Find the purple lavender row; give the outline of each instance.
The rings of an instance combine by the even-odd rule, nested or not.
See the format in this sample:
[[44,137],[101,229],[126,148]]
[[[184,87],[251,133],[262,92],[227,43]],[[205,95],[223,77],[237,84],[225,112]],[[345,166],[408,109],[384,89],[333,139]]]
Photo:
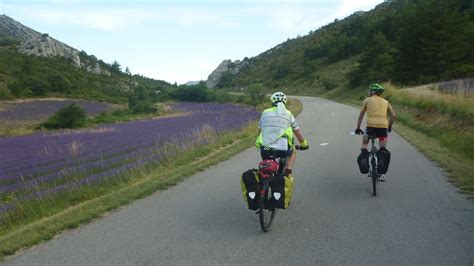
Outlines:
[[[155,163],[166,157],[161,153],[156,153],[152,155],[152,156],[138,160],[132,163],[120,166],[120,167],[108,170],[104,172],[91,175],[79,180],[74,183],[87,184],[91,184],[99,182],[104,180],[104,178],[116,176],[121,174],[129,170],[136,169],[142,167],[151,163]],[[57,191],[71,186],[70,182],[69,184],[65,184],[46,190],[42,191],[42,194],[48,195],[52,190]],[[203,141],[198,139],[194,139],[190,141],[195,145],[203,143]],[[178,145],[178,150],[187,150],[186,144]],[[166,155],[169,156],[173,156],[177,154],[171,152]]]
[[[89,175],[86,173],[83,174],[85,178],[77,178],[73,179],[69,182],[58,186],[50,187],[42,190],[38,189],[43,181],[39,181],[24,187],[24,189],[35,188],[32,192],[34,195],[34,197],[30,194],[22,196],[25,198],[32,198],[47,195],[58,192],[64,189],[69,188],[78,184],[86,184],[95,183],[102,180],[106,178],[112,177],[122,173],[125,171],[138,168],[146,165],[150,163],[154,163],[167,156],[172,156],[176,154],[171,152],[164,154],[161,152],[153,152],[150,156],[141,158],[132,162],[128,164],[124,164],[116,168],[110,169],[106,171]],[[201,144],[205,141],[198,139],[191,139],[192,145]],[[183,150],[188,149],[189,143],[187,144],[181,144],[179,150]]]
[[[124,165],[118,168],[109,170],[105,172],[91,175],[83,179],[73,181],[69,183],[64,184],[43,190],[34,190],[33,193],[25,197],[30,199],[34,198],[38,198],[52,195],[59,192],[76,188],[85,185],[93,185],[93,184],[105,181],[114,176],[122,174],[125,171],[140,167],[153,162],[159,161],[160,157],[162,157],[162,153],[155,153],[153,156],[141,159],[134,162],[130,164]],[[13,206],[5,205],[0,205],[1,211],[5,211],[11,208]],[[205,142],[205,140],[194,139],[190,142],[200,143]],[[185,148],[186,144],[182,144],[181,149]],[[167,155],[173,155],[172,153]]]
[[141,160],[155,154],[159,151],[158,147],[152,147],[144,148],[128,153],[123,154],[104,160],[97,160],[85,162],[82,160],[78,160],[78,162],[73,165],[67,165],[59,169],[53,169],[56,171],[51,171],[52,173],[45,175],[41,175],[35,179],[31,179],[24,181],[22,179],[19,186],[17,183],[1,186],[0,188],[0,192],[6,193],[10,193],[16,190],[29,188],[36,185],[38,182],[45,183],[65,176],[65,173],[75,173],[86,172],[87,169],[101,168],[104,169],[111,168],[112,165],[121,165],[123,161],[130,159]]
[[[159,138],[158,137],[154,139],[148,138],[144,138],[138,137],[138,141],[130,142],[129,141],[128,146],[133,146],[135,147],[145,145],[150,145],[150,142],[157,142],[155,141]],[[27,165],[23,165],[16,163],[17,169],[19,171],[23,171],[23,175],[27,174],[31,174],[29,173],[25,173],[25,167],[27,167]],[[111,156],[104,151],[104,150],[100,149],[103,157],[106,157]],[[11,169],[7,166],[3,166],[4,170],[10,172],[10,173],[15,171]],[[40,166],[42,164],[40,163],[46,164],[49,162],[42,161],[44,162],[35,162],[36,167]],[[114,153],[116,153],[120,152],[120,150],[114,149]],[[88,159],[83,156],[81,159],[86,160]],[[28,164],[31,165],[31,160],[28,160]],[[58,164],[61,160],[55,160]],[[53,160],[56,158],[53,158],[49,160]],[[96,156],[98,155],[94,154],[92,155]],[[124,147],[127,148],[129,147]],[[95,157],[94,160],[96,159]]]
[[[98,157],[88,161],[95,165],[97,161],[102,161],[105,168],[106,167],[110,164],[113,163],[118,159],[108,160],[104,160],[103,157]],[[78,163],[76,162],[83,162],[86,160],[83,158],[79,159],[81,160],[74,159],[74,161],[72,162],[70,161],[66,163],[68,164],[62,164],[55,167],[59,167],[59,169],[53,169],[57,171],[58,171],[65,167],[69,167],[68,168],[74,165],[75,164],[77,165]],[[129,153],[131,154],[123,154],[122,153],[121,158],[128,156],[133,156],[133,153]],[[50,166],[49,168],[45,168],[49,170],[46,170],[42,168],[41,170],[45,172],[50,172],[52,171],[48,169],[52,169]],[[239,125],[237,124],[233,124],[237,126]],[[114,155],[115,154],[111,155],[114,156]]]
[[[229,106],[230,105],[216,104],[204,104],[188,103],[184,104],[180,103],[179,105],[176,105],[180,108],[185,108],[187,112],[188,111],[196,111],[198,110],[203,112],[204,111],[208,111],[214,109],[216,109],[216,107],[220,107],[219,109],[221,110],[225,108],[226,106],[229,107]],[[25,149],[27,147],[17,147],[20,152],[20,149],[24,155]],[[228,109],[236,108],[232,106],[230,106],[231,108]],[[18,143],[15,143],[15,147],[16,145]],[[209,108],[209,107],[213,107],[214,108]],[[120,126],[117,127],[120,129]],[[66,139],[67,141],[67,138],[63,138]],[[227,110],[228,112],[230,111],[228,110]]]
[[[21,165],[17,162],[19,161],[16,161],[16,165],[20,167],[18,168],[23,168],[23,165]],[[106,143],[103,141],[98,141],[101,143]],[[143,143],[141,144],[148,145],[148,143],[147,143]],[[4,168],[7,168],[7,166],[3,165]],[[29,160],[28,164],[32,161],[30,160]],[[138,138],[136,139],[140,139],[142,138]],[[32,153],[27,153],[30,154]],[[240,117],[242,117],[241,115]],[[234,120],[233,118],[232,120]]]
[[[233,106],[232,110],[237,112],[223,112],[225,114],[215,115],[213,121],[209,121],[205,124],[213,124],[218,131],[222,130],[235,128],[239,126],[244,124],[249,121],[254,120],[258,117],[258,113],[253,110],[244,110],[240,107]],[[106,172],[99,174],[89,176],[86,180],[92,180],[96,177],[105,176],[110,176],[111,170],[115,173],[119,173],[125,169],[131,169],[132,165],[125,165],[120,168],[111,169],[108,173]],[[225,106],[217,104],[211,107],[213,108],[208,108],[204,105],[189,104],[187,106],[189,111],[189,106],[196,108],[196,106],[200,107],[201,112],[210,112],[210,110],[217,110],[221,111],[226,109],[224,108],[215,108],[220,107]],[[156,155],[144,158],[139,162],[145,163],[159,159]],[[233,121],[236,114],[238,118],[246,117],[243,119],[237,123]],[[5,158],[4,154],[0,153],[0,157],[1,159]],[[2,139],[0,137],[0,144],[4,144],[1,143]],[[17,145],[16,138],[14,144]],[[85,171],[88,167],[84,167]],[[82,172],[78,168],[78,172]],[[0,170],[0,177],[1,175],[1,167]],[[234,113],[233,116],[229,114]],[[14,161],[16,160],[14,157]]]
[[[42,140],[43,145],[31,145],[29,141],[37,141],[39,137],[38,135],[13,138],[10,139],[10,143],[7,143],[8,139],[3,143],[0,142],[4,148],[8,149],[10,144],[15,147],[18,152],[17,154],[13,153],[12,155],[16,155],[10,162],[1,162],[0,167],[8,167],[7,163],[11,163],[18,164],[18,159],[22,157],[29,159],[33,156],[38,157],[35,153],[41,153],[46,146],[52,152],[58,152],[58,155],[62,156],[62,153],[67,153],[68,151],[65,147],[74,142],[80,143],[88,147],[93,145],[94,149],[98,149],[110,147],[110,143],[116,142],[116,143],[121,144],[119,140],[122,139],[124,134],[131,136],[129,133],[130,130],[124,129],[124,124],[116,124],[110,130],[116,131],[111,134],[104,134],[84,133],[65,135],[51,135],[43,137]],[[134,127],[139,127],[143,129],[148,128],[147,124],[157,124],[152,120],[146,121],[132,122],[125,126]],[[156,130],[158,136],[162,136],[163,133],[159,126],[151,129],[152,130]],[[139,140],[141,136],[135,134],[136,139]],[[22,147],[21,144],[25,144],[26,147]],[[22,142],[19,140],[25,140]]]
[[[229,121],[224,120],[222,124],[221,122],[221,126],[225,124],[229,124],[227,122]],[[233,123],[232,125],[231,123],[231,127],[233,125],[234,126],[238,124]],[[212,121],[208,122],[211,124],[214,122]],[[147,144],[147,142],[142,142],[145,144]],[[253,116],[256,117],[254,112]],[[242,111],[242,110],[243,109],[239,110]],[[239,114],[241,115],[243,114]],[[239,116],[241,117],[243,116]]]

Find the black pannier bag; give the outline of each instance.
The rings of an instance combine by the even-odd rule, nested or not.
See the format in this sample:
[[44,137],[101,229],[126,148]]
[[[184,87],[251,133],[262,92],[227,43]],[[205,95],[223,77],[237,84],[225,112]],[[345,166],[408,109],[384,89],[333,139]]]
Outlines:
[[274,207],[272,208],[286,209],[289,207],[292,197],[294,186],[294,179],[292,175],[285,176],[282,174],[278,174],[272,177],[272,182],[270,183],[272,195],[270,199],[269,206]]
[[370,156],[369,152],[361,152],[357,159],[357,162],[359,166],[360,172],[363,174],[367,174],[369,171],[369,156]]
[[259,180],[259,175],[258,170],[254,169],[249,169],[251,170],[248,170],[242,174],[241,182],[242,192],[243,197],[246,202],[249,209],[253,210],[257,210],[259,207],[259,184],[258,186]]
[[377,158],[377,164],[378,162],[377,170],[379,174],[385,174],[388,170],[389,165],[390,163],[391,155],[389,151],[385,148],[381,148],[383,149],[378,150],[376,154]]

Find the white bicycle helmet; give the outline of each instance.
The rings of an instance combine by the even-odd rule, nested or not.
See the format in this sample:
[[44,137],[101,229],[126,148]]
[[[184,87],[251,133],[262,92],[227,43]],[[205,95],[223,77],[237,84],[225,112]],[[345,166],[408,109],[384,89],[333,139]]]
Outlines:
[[287,100],[287,96],[282,92],[276,92],[272,94],[271,99],[272,104],[277,104],[275,103],[281,102],[285,104],[286,104]]

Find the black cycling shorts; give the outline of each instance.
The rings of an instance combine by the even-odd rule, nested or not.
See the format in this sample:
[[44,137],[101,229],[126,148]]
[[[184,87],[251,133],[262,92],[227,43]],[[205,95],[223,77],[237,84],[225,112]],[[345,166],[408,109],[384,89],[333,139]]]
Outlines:
[[367,127],[366,132],[366,134],[370,136],[373,135],[374,135],[379,138],[382,137],[388,137],[388,129],[386,128],[381,128]]
[[271,148],[267,148],[263,146],[261,146],[260,149],[260,153],[263,161],[271,158],[282,158],[291,156],[291,155],[293,152],[292,148],[289,147],[288,150],[275,150]]

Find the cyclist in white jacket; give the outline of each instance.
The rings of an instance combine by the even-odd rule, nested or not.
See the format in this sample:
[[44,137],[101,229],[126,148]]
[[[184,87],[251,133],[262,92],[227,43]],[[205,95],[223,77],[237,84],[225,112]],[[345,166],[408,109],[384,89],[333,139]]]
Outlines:
[[264,160],[269,158],[269,156],[282,157],[288,157],[285,170],[284,171],[285,175],[292,174],[292,170],[296,159],[296,153],[294,149],[294,137],[296,136],[300,144],[300,148],[304,150],[309,148],[307,140],[305,140],[293,115],[285,106],[287,99],[286,95],[281,92],[275,92],[271,97],[272,107],[263,111],[259,124],[260,133],[256,141],[256,145],[260,150],[261,155]]

